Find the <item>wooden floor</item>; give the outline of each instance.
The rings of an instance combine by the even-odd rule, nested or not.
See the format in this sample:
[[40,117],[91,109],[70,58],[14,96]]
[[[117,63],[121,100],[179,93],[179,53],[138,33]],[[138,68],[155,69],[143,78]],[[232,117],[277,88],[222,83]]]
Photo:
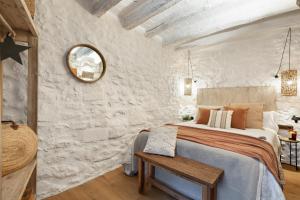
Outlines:
[[[129,177],[124,175],[122,169],[120,168],[115,170],[97,178],[82,185],[52,197],[46,199],[49,200],[169,200],[173,199],[162,192],[154,188],[146,195],[140,195],[137,190],[137,177]],[[292,168],[284,165],[285,173],[286,183],[284,191],[287,200],[300,200],[300,170],[296,171]]]
[[287,200],[299,200],[300,198],[300,169],[297,170],[299,171],[295,171],[295,168],[290,166],[284,165],[283,164],[285,175],[286,184],[284,188],[284,192]]
[[47,198],[47,200],[153,200],[151,199],[160,200],[169,200],[174,199],[160,191],[154,188],[145,196],[139,194],[137,189],[138,187],[138,182],[137,177],[129,177],[123,174],[122,167],[115,170],[86,183],[75,188],[69,190],[53,197]]

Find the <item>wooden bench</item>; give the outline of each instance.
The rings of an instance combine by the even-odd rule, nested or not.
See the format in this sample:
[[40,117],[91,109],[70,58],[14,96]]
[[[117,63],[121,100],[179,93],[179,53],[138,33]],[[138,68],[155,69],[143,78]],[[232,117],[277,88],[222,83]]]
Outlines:
[[[176,175],[195,182],[202,184],[202,200],[217,200],[217,185],[218,181],[222,176],[224,172],[223,170],[186,158],[178,156],[175,156],[174,158],[156,155],[140,152],[134,153],[138,158],[138,170],[139,192],[143,193],[149,190],[153,186],[167,193],[176,199],[190,199],[183,195],[171,189],[161,182],[155,179],[155,167],[163,168],[171,172]],[[147,162],[147,174],[145,174],[145,162]]]

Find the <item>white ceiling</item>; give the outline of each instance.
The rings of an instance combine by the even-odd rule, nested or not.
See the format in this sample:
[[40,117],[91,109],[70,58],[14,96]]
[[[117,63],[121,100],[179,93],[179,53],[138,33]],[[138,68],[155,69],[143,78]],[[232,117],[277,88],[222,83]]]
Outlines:
[[[299,10],[295,0],[182,0],[171,7],[152,17],[138,26],[145,32],[145,36],[149,37],[146,32],[153,29],[162,28],[154,35],[161,39],[164,46],[171,46],[179,49],[186,48],[197,45],[210,45],[216,42],[221,42],[227,40],[231,37],[239,37],[240,33],[250,34],[257,29],[270,29],[275,26],[282,27],[292,26],[298,24],[300,17],[297,13]],[[118,17],[121,11],[132,3],[145,0],[123,0],[110,10],[110,11]],[[293,11],[298,10],[286,16],[272,17],[282,13]],[[209,34],[214,34],[216,31],[221,33],[206,37]],[[290,20],[294,18],[288,16],[297,16],[297,20]],[[268,18],[267,20],[256,22],[264,18]],[[258,26],[255,22],[263,25]],[[244,30],[239,30],[242,26]],[[269,20],[273,23],[268,23]],[[153,1],[155,0],[146,0]]]

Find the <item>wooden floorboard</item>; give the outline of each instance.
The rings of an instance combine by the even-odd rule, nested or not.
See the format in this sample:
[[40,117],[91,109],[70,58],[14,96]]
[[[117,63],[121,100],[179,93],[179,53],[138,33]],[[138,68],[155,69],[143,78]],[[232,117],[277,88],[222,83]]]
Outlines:
[[[115,170],[79,186],[52,197],[47,198],[46,200],[158,200],[172,200],[173,198],[154,188],[151,189],[148,194],[144,195],[140,195],[138,192],[137,177],[128,177],[123,174],[122,167]],[[300,200],[300,169],[296,172],[293,167],[285,166],[284,164],[284,169],[286,181],[284,192],[287,200]]]
[[295,171],[295,168],[287,165],[284,165],[283,164],[286,183],[284,188],[284,192],[287,200],[299,200],[300,198],[300,169],[297,170],[299,171]]

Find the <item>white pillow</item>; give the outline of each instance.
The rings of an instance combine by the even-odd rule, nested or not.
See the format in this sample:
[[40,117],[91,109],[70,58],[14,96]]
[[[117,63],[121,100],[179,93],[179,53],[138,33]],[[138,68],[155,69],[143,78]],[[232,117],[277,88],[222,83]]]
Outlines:
[[223,111],[211,110],[210,112],[210,116],[208,124],[208,126],[218,128],[227,129],[231,128],[231,123],[233,111]]
[[277,133],[279,130],[278,124],[277,123],[278,113],[274,111],[270,111],[268,112],[263,112],[263,129],[273,131],[271,132]]
[[151,128],[148,138],[145,148],[144,147],[144,152],[154,154],[162,155],[172,157],[176,156],[175,155],[176,142],[177,134],[177,128],[173,127],[161,127],[152,129]]

